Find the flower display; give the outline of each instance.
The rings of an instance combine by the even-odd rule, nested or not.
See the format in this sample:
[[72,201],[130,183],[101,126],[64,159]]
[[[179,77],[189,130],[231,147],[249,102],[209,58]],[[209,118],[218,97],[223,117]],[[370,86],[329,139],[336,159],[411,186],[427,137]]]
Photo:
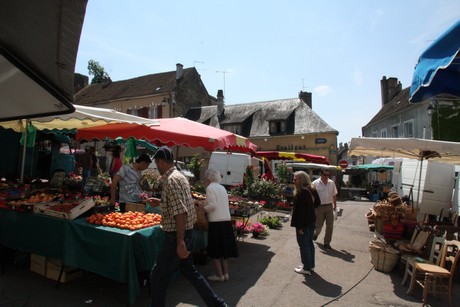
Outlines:
[[239,220],[237,220],[235,224],[236,231],[241,234],[251,232],[251,226],[247,224],[243,223],[243,221]]
[[268,231],[266,227],[266,226],[261,223],[257,222],[258,223],[254,223],[251,228],[251,231],[254,237],[266,236],[268,235]]

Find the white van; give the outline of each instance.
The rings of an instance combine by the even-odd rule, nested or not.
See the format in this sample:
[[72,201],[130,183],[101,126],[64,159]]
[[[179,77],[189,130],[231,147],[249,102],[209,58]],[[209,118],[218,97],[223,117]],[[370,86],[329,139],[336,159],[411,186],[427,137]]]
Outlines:
[[442,214],[444,217],[449,215],[452,198],[455,179],[455,166],[452,164],[424,160],[422,166],[420,160],[407,159],[403,161],[400,166],[395,164],[396,173],[398,178],[393,178],[393,185],[400,196],[412,196],[413,203],[417,206],[417,199],[419,212],[417,219],[421,220],[424,214],[439,215],[442,208]]
[[260,176],[263,171],[263,161],[260,159],[251,157],[250,155],[241,153],[223,152],[212,152],[208,166],[208,168],[215,169],[219,171],[222,177],[221,184],[228,187],[238,185],[243,183],[244,173],[245,175],[246,170],[249,165],[253,166],[255,176]]

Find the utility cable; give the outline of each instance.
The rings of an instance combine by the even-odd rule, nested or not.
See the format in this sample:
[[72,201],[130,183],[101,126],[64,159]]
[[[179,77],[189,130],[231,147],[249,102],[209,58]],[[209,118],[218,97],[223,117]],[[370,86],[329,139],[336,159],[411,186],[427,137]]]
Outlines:
[[325,304],[320,306],[323,307],[328,305],[335,301],[337,301],[342,297],[346,295],[348,293],[358,285],[369,276],[369,274],[375,269],[372,267],[365,276],[354,285],[348,290],[337,297],[331,300]]

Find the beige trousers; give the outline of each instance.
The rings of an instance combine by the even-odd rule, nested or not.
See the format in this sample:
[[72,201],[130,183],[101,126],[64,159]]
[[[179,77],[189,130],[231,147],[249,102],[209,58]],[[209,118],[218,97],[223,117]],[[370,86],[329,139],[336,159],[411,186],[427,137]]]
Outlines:
[[324,222],[325,220],[326,222],[326,227],[324,239],[324,244],[330,244],[330,243],[332,239],[333,229],[334,217],[333,206],[334,205],[331,204],[327,205],[322,205],[318,206],[315,210],[316,216],[316,226],[315,235],[318,236],[321,232]]

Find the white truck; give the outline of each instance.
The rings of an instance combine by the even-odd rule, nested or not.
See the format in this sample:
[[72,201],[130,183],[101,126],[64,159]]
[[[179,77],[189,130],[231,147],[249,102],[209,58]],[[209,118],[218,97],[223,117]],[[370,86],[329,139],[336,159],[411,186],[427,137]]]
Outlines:
[[254,171],[254,176],[260,176],[263,172],[263,161],[260,159],[252,157],[248,154],[227,152],[212,152],[208,166],[208,168],[216,169],[220,172],[222,177],[221,184],[227,187],[235,186],[243,183],[244,175],[248,166],[252,166]]

